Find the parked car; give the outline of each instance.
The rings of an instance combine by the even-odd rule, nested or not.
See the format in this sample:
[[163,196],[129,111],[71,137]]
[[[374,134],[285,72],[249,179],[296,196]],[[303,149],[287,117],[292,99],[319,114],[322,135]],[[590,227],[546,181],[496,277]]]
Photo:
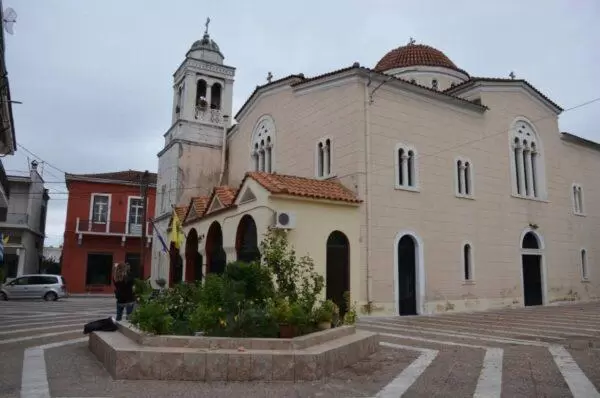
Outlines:
[[42,298],[47,301],[55,301],[60,298],[64,298],[68,296],[66,286],[64,278],[60,275],[42,274],[34,274],[30,275],[23,275],[1,286],[0,293],[0,300],[17,299],[25,299]]

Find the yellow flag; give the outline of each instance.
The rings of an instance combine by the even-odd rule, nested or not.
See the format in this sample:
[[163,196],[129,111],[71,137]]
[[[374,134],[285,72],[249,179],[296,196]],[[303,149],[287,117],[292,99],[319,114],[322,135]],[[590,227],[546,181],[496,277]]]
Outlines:
[[183,244],[185,239],[182,228],[181,222],[175,210],[173,210],[172,221],[170,236],[169,241],[175,243],[175,246],[178,250]]

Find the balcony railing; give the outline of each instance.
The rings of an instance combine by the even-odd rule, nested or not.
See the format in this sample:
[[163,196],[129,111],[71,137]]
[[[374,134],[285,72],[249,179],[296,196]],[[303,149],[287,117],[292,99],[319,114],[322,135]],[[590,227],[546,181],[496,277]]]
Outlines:
[[220,109],[211,109],[205,106],[197,106],[195,112],[195,118],[198,120],[218,124],[223,124],[223,119],[222,114]]
[[[76,233],[81,234],[106,235],[116,235],[130,237],[138,237],[142,235],[142,224],[134,224],[123,222],[115,222],[99,223],[88,220],[83,220],[77,217],[76,224]],[[146,236],[152,236],[152,231],[151,222],[146,222]]]

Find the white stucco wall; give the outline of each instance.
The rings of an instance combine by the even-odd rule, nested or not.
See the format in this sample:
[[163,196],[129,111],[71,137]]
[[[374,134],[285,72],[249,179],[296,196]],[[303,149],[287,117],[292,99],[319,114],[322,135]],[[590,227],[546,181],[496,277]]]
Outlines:
[[[360,212],[358,206],[331,202],[297,198],[282,198],[272,196],[255,182],[248,179],[245,186],[250,188],[257,198],[255,201],[241,204],[235,209],[210,215],[195,223],[183,227],[187,236],[191,228],[195,228],[199,236],[205,235],[197,250],[203,255],[204,263],[204,272],[206,272],[206,237],[211,224],[216,221],[220,224],[223,232],[223,243],[228,262],[236,261],[237,257],[235,246],[237,230],[241,218],[247,214],[253,217],[257,227],[259,244],[270,226],[274,225],[274,211],[289,211],[295,215],[296,227],[288,232],[289,243],[296,251],[298,258],[306,254],[314,260],[315,270],[325,276],[326,272],[326,243],[330,234],[336,230],[344,233],[348,239],[350,246],[350,286],[352,299],[361,302],[365,299],[361,296],[359,235],[360,231]],[[181,247],[180,253],[185,259],[185,247]]]

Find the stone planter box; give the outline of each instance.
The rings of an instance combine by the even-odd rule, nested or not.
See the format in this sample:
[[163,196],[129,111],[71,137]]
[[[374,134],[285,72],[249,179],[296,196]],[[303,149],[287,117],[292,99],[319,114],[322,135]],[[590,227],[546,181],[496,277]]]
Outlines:
[[290,339],[242,338],[227,338],[196,336],[156,336],[141,332],[125,323],[120,323],[118,332],[95,332],[90,335],[89,348],[104,365],[114,379],[138,379],[212,381],[306,381],[319,379],[369,356],[379,348],[379,334],[356,330],[354,326],[344,326]]

